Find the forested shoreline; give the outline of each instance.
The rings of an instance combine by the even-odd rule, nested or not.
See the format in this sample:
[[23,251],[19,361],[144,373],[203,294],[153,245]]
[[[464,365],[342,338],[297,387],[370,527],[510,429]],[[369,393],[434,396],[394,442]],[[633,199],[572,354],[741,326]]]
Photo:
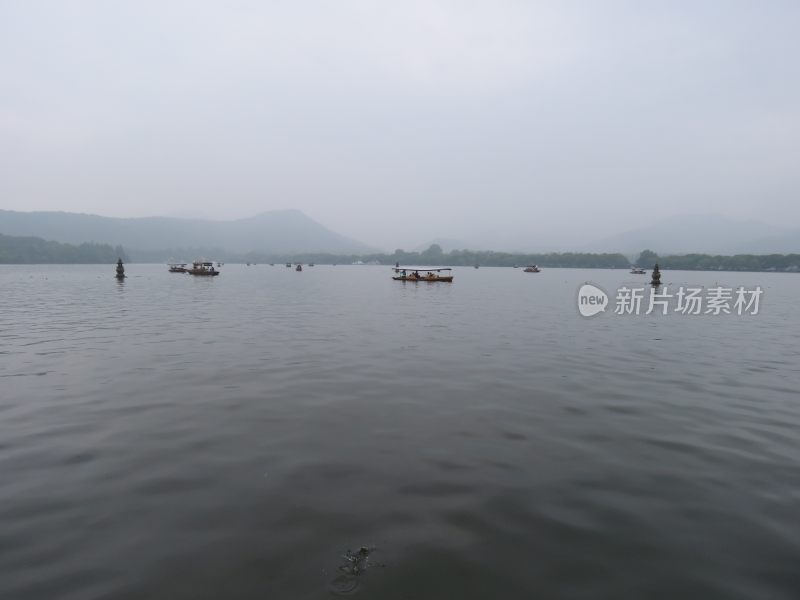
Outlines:
[[[179,260],[190,261],[199,256],[231,263],[292,263],[345,264],[357,263],[391,265],[398,263],[402,265],[511,267],[535,264],[545,268],[628,268],[633,261],[621,253],[517,253],[486,251],[456,250],[445,252],[436,243],[423,252],[409,252],[399,249],[392,253],[353,254],[305,253],[266,254],[262,253],[230,253],[220,249],[167,249],[163,251],[125,251],[122,247],[88,242],[78,245],[55,242],[36,237],[20,237],[0,234],[0,264],[77,264],[112,263],[121,258],[126,262],[158,263]],[[800,272],[800,254],[734,255],[685,254],[661,256],[650,250],[643,250],[633,263],[650,270],[656,262],[665,270],[741,271]]]
[[292,262],[326,264],[348,264],[359,261],[366,263],[395,265],[460,266],[510,267],[534,264],[546,268],[628,268],[632,263],[649,270],[658,262],[661,269],[674,270],[755,271],[800,272],[800,254],[738,255],[721,255],[693,254],[660,256],[649,250],[645,250],[633,261],[621,253],[511,253],[486,251],[455,250],[445,253],[438,245],[433,245],[424,252],[409,252],[398,250],[391,254],[385,253],[362,255],[338,255],[313,253],[268,255],[253,253],[230,258],[229,262],[242,262],[273,263]]
[[121,246],[113,247],[108,244],[84,243],[79,245],[67,244],[46,240],[36,237],[27,237],[11,236],[0,234],[0,264],[83,264],[114,263],[119,258],[127,261],[127,255]]

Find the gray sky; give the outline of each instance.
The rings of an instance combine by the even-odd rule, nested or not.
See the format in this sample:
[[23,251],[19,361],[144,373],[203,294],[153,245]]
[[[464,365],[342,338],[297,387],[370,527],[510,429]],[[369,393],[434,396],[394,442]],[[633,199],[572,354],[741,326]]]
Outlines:
[[149,1],[51,2],[0,0],[0,209],[87,211],[110,216],[193,215],[229,219],[277,208],[297,208],[339,232],[384,248],[411,247],[437,236],[497,243],[503,240],[556,239],[561,235],[599,237],[674,214],[719,212],[737,218],[757,218],[776,225],[800,224],[800,1],[589,2],[424,1],[378,2],[340,0],[323,2]]

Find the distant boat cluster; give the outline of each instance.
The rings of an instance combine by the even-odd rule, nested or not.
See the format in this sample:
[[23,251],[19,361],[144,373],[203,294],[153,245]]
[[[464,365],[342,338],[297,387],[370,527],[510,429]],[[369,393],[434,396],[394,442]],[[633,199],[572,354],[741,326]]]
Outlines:
[[[392,269],[394,273],[392,279],[396,281],[409,282],[432,282],[452,283],[454,279],[451,267],[401,267],[398,262]],[[169,273],[180,273],[201,276],[211,277],[220,275],[223,263],[211,261],[204,259],[197,259],[193,263],[171,262],[167,264]],[[123,264],[121,258],[117,264],[116,276],[120,279],[125,277]],[[288,262],[284,265],[288,268],[294,267],[297,272],[303,272],[303,264]],[[524,272],[529,273],[538,273],[542,271],[536,264],[525,267]],[[380,265],[379,261],[371,261],[366,263],[362,261],[354,261],[352,265]],[[246,266],[253,266],[257,263],[247,262]],[[309,263],[308,267],[315,267],[314,263]],[[274,262],[269,265],[275,267]],[[636,272],[633,267],[631,273]],[[476,263],[475,268],[480,268]]]

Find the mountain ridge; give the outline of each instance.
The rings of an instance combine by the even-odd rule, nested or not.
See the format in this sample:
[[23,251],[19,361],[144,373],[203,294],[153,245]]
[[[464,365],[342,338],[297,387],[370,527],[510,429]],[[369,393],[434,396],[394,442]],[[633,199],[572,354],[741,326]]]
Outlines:
[[334,232],[296,209],[262,211],[251,217],[222,221],[203,219],[156,216],[123,218],[62,211],[42,211],[28,212],[0,210],[0,233],[17,236],[35,236],[63,243],[76,244],[87,242],[121,245],[135,255],[136,250],[152,252],[177,247],[214,247],[223,248],[230,252],[298,252],[303,251],[345,253],[367,252],[371,250],[367,245]]

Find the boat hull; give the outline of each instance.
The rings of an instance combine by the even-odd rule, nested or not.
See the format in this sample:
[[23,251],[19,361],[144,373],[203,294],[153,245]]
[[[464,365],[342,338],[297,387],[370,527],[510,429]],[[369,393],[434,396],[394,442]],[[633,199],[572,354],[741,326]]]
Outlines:
[[421,282],[433,283],[436,282],[445,282],[449,283],[453,282],[453,276],[446,277],[426,278],[425,277],[415,278],[397,276],[391,278],[396,281]]

